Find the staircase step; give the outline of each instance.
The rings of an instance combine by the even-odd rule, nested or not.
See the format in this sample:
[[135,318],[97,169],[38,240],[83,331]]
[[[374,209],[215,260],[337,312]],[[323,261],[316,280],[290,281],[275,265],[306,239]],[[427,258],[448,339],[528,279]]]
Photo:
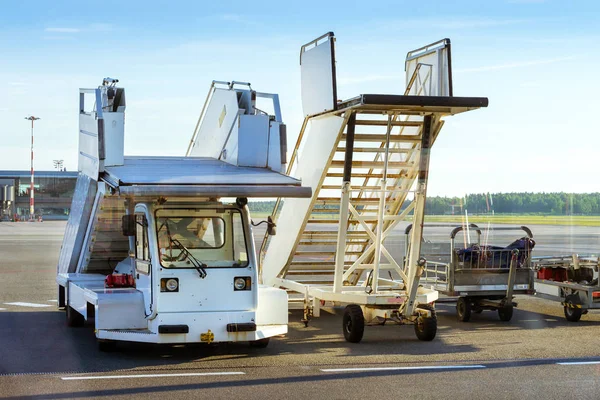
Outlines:
[[[336,252],[336,250],[332,250],[330,251],[298,251],[294,254],[299,257],[306,256],[327,255],[334,255]],[[356,255],[360,255],[363,253],[361,252],[351,251],[347,251],[346,250],[345,255],[349,256]]]
[[[356,125],[377,126],[388,126],[388,120],[356,120]],[[395,120],[397,121],[391,121],[390,125],[393,126],[419,127],[424,123],[421,121],[401,121]]]
[[[355,134],[354,137],[355,142],[386,142],[387,138],[385,134]],[[422,139],[420,135],[390,135],[389,139],[391,143],[392,142],[420,143]],[[342,140],[345,140],[346,134],[342,135]]]
[[[365,178],[382,179],[384,174],[380,173],[356,173],[352,172],[352,178]],[[408,173],[391,173],[387,175],[387,179],[395,179],[404,178],[408,177]],[[339,172],[328,172],[325,177],[332,178],[343,178],[343,173]]]
[[[353,153],[385,153],[385,147],[353,147]],[[409,149],[389,148],[389,154],[405,154],[414,150]],[[337,147],[335,152],[345,152],[347,148],[343,147]]]
[[[379,161],[365,161],[353,160],[351,165],[355,168],[379,168],[383,169],[385,165],[384,164],[383,160]],[[405,168],[413,166],[415,164],[412,162],[394,162],[390,161],[388,164],[388,168],[392,169],[395,168]],[[343,168],[346,161],[340,160],[333,160],[330,165],[330,167],[335,168]]]

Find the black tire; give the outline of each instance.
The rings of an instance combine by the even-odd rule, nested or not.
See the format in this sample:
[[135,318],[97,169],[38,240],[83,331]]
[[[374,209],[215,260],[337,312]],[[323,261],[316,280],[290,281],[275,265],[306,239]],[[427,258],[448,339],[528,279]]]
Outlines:
[[514,306],[510,305],[498,309],[498,314],[501,321],[509,321],[512,319],[513,313],[513,307]]
[[363,313],[361,307],[355,304],[351,304],[345,307],[343,318],[343,331],[345,339],[349,342],[353,343],[357,343],[361,341],[363,336],[364,332],[365,323]]
[[266,348],[268,345],[270,341],[270,338],[264,338],[262,339],[257,340],[253,341],[250,341],[249,344],[251,347],[258,348]]
[[564,308],[564,314],[567,321],[573,322],[577,322],[580,320],[583,313],[582,309],[569,306],[570,305],[565,305]]
[[99,339],[98,342],[98,349],[102,352],[113,352],[116,350],[117,346],[117,342],[112,340]]
[[431,341],[435,338],[437,331],[437,317],[435,311],[432,306],[426,305],[420,305],[417,307],[424,309],[430,310],[432,312],[432,316],[427,318],[419,316],[415,324],[414,325],[415,333],[418,339],[422,341]]
[[463,322],[467,322],[470,320],[471,316],[471,304],[470,300],[464,297],[459,297],[457,301],[456,309],[457,313],[457,317],[459,321]]
[[65,306],[66,310],[67,326],[72,327],[83,327],[85,323],[85,318],[79,313],[71,307],[69,306]]

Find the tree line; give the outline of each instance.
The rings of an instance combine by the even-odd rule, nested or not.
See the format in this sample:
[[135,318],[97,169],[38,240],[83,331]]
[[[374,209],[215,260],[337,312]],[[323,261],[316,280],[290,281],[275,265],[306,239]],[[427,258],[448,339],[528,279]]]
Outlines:
[[[544,193],[534,193],[523,192],[519,193],[485,193],[469,194],[463,197],[449,197],[431,196],[427,198],[425,214],[434,215],[443,215],[462,214],[466,208],[470,214],[529,214],[556,215],[600,215],[600,193],[566,193],[562,192]],[[252,212],[272,213],[275,201],[265,201],[255,202],[249,201],[249,207]],[[337,207],[331,206],[333,212],[337,212]]]

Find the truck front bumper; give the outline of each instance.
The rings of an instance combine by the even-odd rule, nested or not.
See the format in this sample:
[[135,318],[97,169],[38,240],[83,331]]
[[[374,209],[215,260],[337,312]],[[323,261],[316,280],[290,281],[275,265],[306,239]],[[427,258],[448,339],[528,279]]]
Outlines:
[[287,320],[277,321],[269,321],[269,324],[255,324],[255,312],[251,311],[241,312],[205,312],[183,313],[159,313],[153,320],[149,321],[149,328],[142,330],[120,329],[100,329],[95,332],[98,339],[153,343],[199,343],[253,341],[288,333]]

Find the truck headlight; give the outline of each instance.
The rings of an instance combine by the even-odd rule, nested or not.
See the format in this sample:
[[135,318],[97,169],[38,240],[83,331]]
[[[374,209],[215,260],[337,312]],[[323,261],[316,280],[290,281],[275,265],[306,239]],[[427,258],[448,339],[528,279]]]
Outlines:
[[238,277],[234,278],[234,290],[236,291],[247,290],[251,290],[251,278],[249,277]]
[[176,278],[162,278],[161,281],[161,292],[178,292],[179,285],[178,283],[178,279]]

